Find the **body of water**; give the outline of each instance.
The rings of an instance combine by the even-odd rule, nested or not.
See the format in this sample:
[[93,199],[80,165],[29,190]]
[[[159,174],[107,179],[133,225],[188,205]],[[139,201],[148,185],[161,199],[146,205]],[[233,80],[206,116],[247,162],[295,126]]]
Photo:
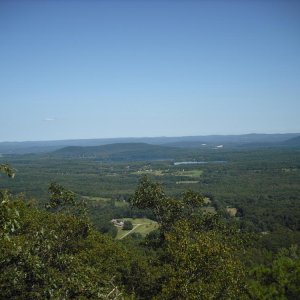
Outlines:
[[200,164],[215,163],[226,163],[226,161],[186,161],[182,162],[174,162],[175,167],[177,165],[183,165],[196,164]]

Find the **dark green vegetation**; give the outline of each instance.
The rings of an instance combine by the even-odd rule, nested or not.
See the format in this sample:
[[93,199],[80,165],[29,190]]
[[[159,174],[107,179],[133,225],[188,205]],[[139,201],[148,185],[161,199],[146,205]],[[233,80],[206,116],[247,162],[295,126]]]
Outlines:
[[[17,156],[4,157],[6,161],[16,169],[18,176],[12,181],[2,177],[0,187],[6,187],[15,194],[25,192],[28,197],[33,197],[43,205],[48,198],[48,186],[50,182],[57,182],[70,189],[80,196],[84,196],[88,206],[93,207],[93,211],[108,216],[103,226],[109,218],[135,217],[141,217],[145,215],[136,215],[129,208],[127,201],[135,189],[139,179],[143,175],[148,175],[164,186],[168,195],[178,197],[185,189],[190,189],[210,197],[211,203],[206,205],[214,207],[227,218],[226,207],[232,207],[237,209],[236,219],[242,229],[265,233],[266,246],[274,250],[280,247],[299,242],[300,198],[300,151],[296,149],[282,149],[273,148],[257,150],[228,150],[224,149],[210,150],[197,149],[187,150],[182,154],[184,149],[180,149],[181,156],[177,161],[196,161],[209,163],[174,165],[174,160],[123,161],[109,160],[102,160],[98,158],[60,159],[43,155]],[[148,152],[148,157],[153,158],[150,149],[159,147],[159,153],[163,147],[141,144],[137,147],[127,146],[121,151],[121,144],[101,147],[112,149],[107,155],[135,153]],[[98,224],[102,223],[102,218],[98,218]],[[65,148],[59,153],[69,150]]]
[[124,220],[123,230],[132,230],[133,229],[133,225],[131,221],[126,220],[125,222]]
[[[49,155],[6,156],[1,159],[14,167],[17,176],[13,179],[4,176],[0,176],[1,200],[1,221],[0,288],[3,299],[135,299],[300,299],[300,273],[299,246],[300,240],[300,152],[298,148],[279,147],[247,150],[229,149],[173,149],[176,161],[195,161],[207,163],[174,165],[174,159],[154,160],[156,153],[161,152],[161,146],[154,146],[149,153],[146,146],[142,143],[139,148],[120,150],[119,146],[113,145],[106,157],[81,156],[66,158]],[[110,219],[146,218],[158,222],[159,228],[146,236],[134,231],[121,240],[114,240],[118,230],[111,224]],[[147,153],[145,160],[127,161],[142,152]],[[13,171],[3,165],[2,170],[12,177]],[[8,189],[12,195],[3,190]],[[27,195],[17,195],[23,192]]]

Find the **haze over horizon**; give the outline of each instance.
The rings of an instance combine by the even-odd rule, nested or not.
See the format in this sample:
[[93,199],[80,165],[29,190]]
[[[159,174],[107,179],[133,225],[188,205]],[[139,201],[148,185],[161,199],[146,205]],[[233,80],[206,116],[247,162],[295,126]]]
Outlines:
[[0,4],[0,35],[1,39],[0,96],[1,113],[0,124],[0,141],[28,141],[128,137],[193,136],[217,134],[278,133],[300,133],[300,3],[296,1],[103,1],[14,1],[2,0]]
[[[119,136],[113,137],[106,137],[76,138],[54,139],[25,140],[8,140],[0,141],[0,144],[11,143],[27,143],[52,142],[69,141],[69,142],[73,141],[104,140],[112,140],[111,143],[119,143],[119,140],[123,140],[127,143],[135,143],[135,141],[129,141],[137,139],[136,143],[146,143],[140,140],[155,139],[153,140],[160,139],[181,139],[193,141],[197,140],[202,137],[206,138],[207,137],[241,137],[249,135],[249,136],[256,135],[269,135],[267,136],[278,135],[286,136],[292,135],[294,138],[300,136],[300,132],[273,133],[251,133],[239,134],[214,134],[192,135],[185,135],[179,136],[181,135],[167,136],[131,136],[117,137]],[[292,137],[287,137],[288,140]]]

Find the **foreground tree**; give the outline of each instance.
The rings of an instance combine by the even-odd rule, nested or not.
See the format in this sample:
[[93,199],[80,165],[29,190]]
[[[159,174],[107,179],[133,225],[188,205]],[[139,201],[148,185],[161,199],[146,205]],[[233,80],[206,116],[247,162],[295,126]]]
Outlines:
[[[122,299],[121,276],[120,270],[126,268],[126,251],[121,245],[117,245],[113,240],[93,230],[85,218],[60,212],[52,213],[45,211],[41,211],[31,206],[24,200],[12,196],[6,191],[1,191],[0,216],[0,298],[5,299]],[[63,191],[62,196],[71,195],[59,187],[56,191]],[[57,201],[53,201],[57,209]]]
[[155,263],[162,268],[161,279],[155,281],[160,287],[152,298],[159,299],[240,299],[247,298],[244,268],[236,253],[243,251],[245,241],[236,229],[224,225],[216,215],[205,213],[203,211],[204,198],[190,191],[186,192],[180,199],[174,199],[167,197],[159,184],[152,182],[145,176],[140,182],[134,196],[131,200],[132,205],[143,209],[148,208],[152,209],[160,226],[159,234],[154,236],[149,244],[151,247],[154,243],[160,254]]
[[[10,200],[11,196],[8,190],[3,189],[5,190],[0,190],[0,238],[10,239],[10,234],[16,231],[19,227],[19,213],[14,202]],[[4,173],[6,175],[11,178],[14,178],[15,174],[13,169],[8,165],[4,164],[0,164],[0,173]]]
[[226,228],[215,224],[208,230],[205,224],[192,224],[187,220],[183,220],[176,223],[170,232],[166,233],[166,279],[163,285],[160,299],[241,299],[246,298],[245,281],[245,273],[244,268],[237,255],[238,249],[238,238],[237,234]]
[[270,299],[293,300],[300,299],[300,252],[297,246],[293,246],[289,249],[281,249],[275,256],[271,263],[253,268],[250,272],[249,292],[252,299]]

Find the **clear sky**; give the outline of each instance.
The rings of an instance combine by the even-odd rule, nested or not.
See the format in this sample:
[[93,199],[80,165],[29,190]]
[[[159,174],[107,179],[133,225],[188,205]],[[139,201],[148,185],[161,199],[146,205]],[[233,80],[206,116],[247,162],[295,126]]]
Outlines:
[[242,1],[200,1],[174,0],[104,1],[98,0],[66,1],[50,0],[28,1],[0,0],[0,141],[45,140],[87,138],[160,136],[223,134],[300,132],[300,1]]

